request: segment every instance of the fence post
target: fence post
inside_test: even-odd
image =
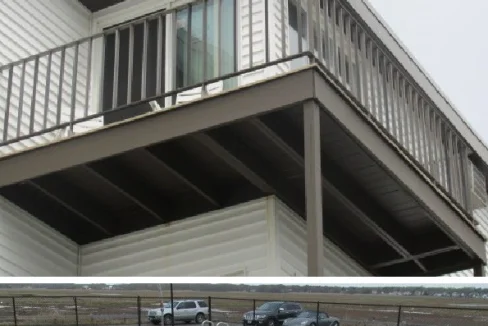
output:
[[[208,311],[208,320],[211,321],[212,321],[212,299],[210,295],[208,298],[209,313]]]
[[[174,300],[173,285],[174,284],[170,283],[170,287],[171,305],[171,326],[174,326]],[[164,321],[164,317],[163,315],[163,319]]]
[[[141,310],[141,297],[139,296],[138,295],[137,300],[138,317],[138,326],[141,326],[142,321]]]
[[[255,315],[256,305],[256,301],[257,300],[253,299],[253,324],[256,320]]]
[[[316,325],[319,326],[319,317],[320,303],[321,302],[317,301],[316,312]]]
[[[17,319],[16,306],[15,297],[12,297],[13,311],[14,322],[14,326],[17,326]]]
[[[74,298],[73,296],[75,309],[75,314],[76,326],[80,325],[79,324],[78,306],[77,303],[77,297],[75,296]]]
[[[402,306],[399,306],[398,309],[397,324],[397,326],[400,326],[401,320]]]

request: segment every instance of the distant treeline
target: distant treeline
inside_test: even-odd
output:
[[[347,287],[319,285],[257,285],[235,284],[174,284],[173,288],[176,295],[178,291],[227,292],[248,292],[271,293],[303,292],[310,293],[362,294],[391,294],[404,295],[427,296],[439,295],[446,296],[462,296],[471,297],[488,296],[488,289],[471,287],[457,288],[440,287],[404,286],[366,287]],[[159,291],[159,284],[0,284],[0,289],[51,289],[55,290],[68,289],[116,290],[155,291]],[[163,291],[169,290],[169,284],[160,284]]]

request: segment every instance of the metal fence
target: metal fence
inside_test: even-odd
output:
[[[0,297],[0,326],[11,326],[73,325],[79,326],[104,325],[151,325],[147,317],[149,309],[157,309],[161,307],[161,301],[169,302],[172,298],[150,297],[134,297],[114,295],[103,296],[42,296]],[[298,301],[305,310],[327,313],[329,316],[336,317],[342,326],[437,326],[458,325],[481,326],[488,325],[488,309],[478,309],[453,306],[444,301],[443,306],[427,306],[372,304],[352,302],[351,303]],[[274,300],[266,300],[263,296],[258,299],[245,299],[233,297],[226,298],[218,297],[190,298],[197,300],[203,300],[210,306],[206,319],[215,323],[224,322],[231,326],[243,325],[243,315],[247,312],[252,312],[265,302]],[[390,301],[395,302],[395,297],[391,297]],[[175,324],[184,324],[174,320]],[[312,325],[321,325],[320,321]]]
[[[187,91],[185,100],[191,101],[212,91],[217,92],[312,64],[318,64],[331,79],[358,104],[364,114],[422,170],[430,181],[444,190],[444,194],[463,210],[472,212],[468,167],[469,146],[454,126],[345,0],[285,0],[241,1],[225,0],[200,0],[183,7],[149,15],[109,29],[103,32],[4,66],[0,67],[0,146],[0,155],[63,137],[60,131],[72,133],[75,126],[90,121],[96,126],[149,112],[149,104],[136,110],[135,106],[158,100],[163,107],[177,103],[179,95]],[[268,69],[265,73],[256,78],[256,72]],[[254,12],[259,12],[263,15],[253,20]],[[170,78],[165,78],[169,69],[173,72]],[[171,68],[167,63],[179,65]]]

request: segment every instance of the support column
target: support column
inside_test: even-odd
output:
[[[485,269],[485,265],[481,263],[479,263],[473,268],[474,276],[477,277],[484,277],[486,276]]]
[[[308,271],[308,276],[323,276],[324,257],[323,252],[323,220],[322,197],[321,149],[320,140],[320,118],[318,105],[313,100],[305,103],[303,108],[304,120],[304,142],[305,176],[306,214],[308,247],[307,249]]]

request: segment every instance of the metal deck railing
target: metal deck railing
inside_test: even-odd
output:
[[[68,134],[93,130],[120,118],[111,118],[118,114],[134,116],[131,110],[135,104],[153,101],[151,109],[164,108],[277,75],[305,65],[318,64],[353,97],[374,123],[380,126],[384,131],[419,168],[461,208],[472,214],[472,194],[486,206],[486,180],[468,158],[469,145],[413,79],[344,0],[302,1],[300,7],[295,0],[251,0],[237,9],[233,0],[205,0],[172,10],[157,13],[108,29],[103,32],[0,67],[0,156],[63,138]]]

